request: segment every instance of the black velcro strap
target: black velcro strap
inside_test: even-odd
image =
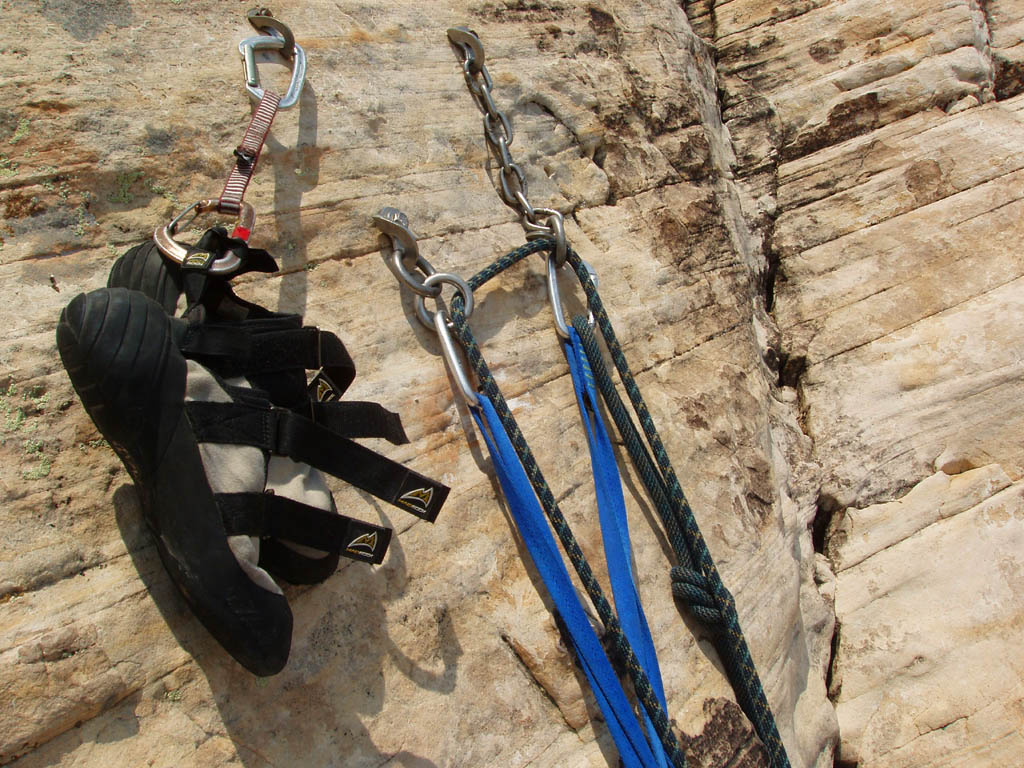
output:
[[[198,442],[252,445],[272,454],[286,456],[326,472],[420,518],[433,522],[449,493],[448,487],[403,466],[329,429],[290,411],[238,403],[216,403],[201,401],[186,402],[187,412]]]
[[[279,414],[277,452],[327,472],[389,503],[430,522],[434,521],[449,492],[449,488],[375,452],[291,412],[285,411]]]
[[[269,493],[236,493],[216,495],[227,535],[244,535],[276,538],[375,564],[382,562],[390,542],[392,529],[370,524]]]
[[[186,401],[187,414],[195,432],[197,442],[244,445],[256,446],[269,453],[275,453],[277,430],[277,412],[268,407],[262,407],[241,403],[222,403],[202,401]]]
[[[223,376],[228,377],[289,370],[324,368],[339,396],[351,383],[355,375],[355,367],[343,344],[335,335],[312,327],[254,333],[243,325],[221,325],[205,323],[191,326],[180,346],[183,355],[214,368]]]
[[[328,378],[338,396],[348,389],[355,377],[356,371],[354,363],[340,339],[332,333],[319,331],[319,366]]]
[[[351,438],[383,438],[396,445],[405,444],[409,442],[402,426],[400,416],[376,403],[359,401],[348,401],[344,402],[311,402],[312,419],[317,423],[344,437]]]

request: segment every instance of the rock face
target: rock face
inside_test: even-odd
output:
[[[834,530],[829,553],[836,568],[836,610],[841,626],[831,685],[843,734],[839,756],[843,763],[901,765],[974,763],[1015,765],[1023,754],[1020,648],[1024,638],[1018,609],[1024,582],[1024,483],[1013,483],[998,465],[990,465],[950,476],[941,471],[923,480],[900,500],[861,509],[849,509]]]
[[[1020,335],[1023,266],[1018,253],[1021,196],[1019,43],[1020,3],[945,3],[811,2],[782,9],[757,2],[691,7],[703,33],[717,42],[725,119],[737,150],[739,187],[749,196],[744,210],[762,236],[775,278],[771,285],[781,386],[794,389],[818,478],[819,516],[815,522],[823,596],[834,601],[837,629],[829,683],[841,728],[837,764],[862,766],[1021,765],[1024,689],[1020,659],[1020,526],[1022,347]]]
[[[1021,664],[1024,374],[1021,237],[1024,4],[1013,0],[932,3],[861,0],[556,3],[294,4],[277,10],[309,53],[309,76],[299,107],[278,116],[248,197],[259,213],[253,243],[280,257],[281,274],[241,280],[240,293],[340,334],[360,370],[351,396],[401,411],[412,444],[386,452],[454,488],[435,526],[400,517],[337,485],[340,509],[397,528],[388,559],[376,570],[351,563],[316,588],[286,588],[295,616],[292,658],[282,675],[259,681],[240,669],[196,623],[161,567],[127,474],[86,417],[58,361],[52,336],[59,311],[77,292],[103,286],[112,260],[188,204],[219,191],[249,113],[235,47],[250,32],[240,11],[215,2],[7,4],[0,40],[0,274],[3,302],[0,588],[0,759],[21,766],[121,765],[572,766],[616,764],[609,734],[564,649],[499,498],[484,446],[450,387],[436,340],[421,328],[385,264],[368,218],[385,204],[404,209],[435,267],[468,276],[523,241],[522,230],[491,189],[480,123],[443,30],[468,22],[485,40],[498,106],[510,112],[533,203],[566,211],[569,240],[601,276],[601,291],[738,611],[794,766],[1023,765],[1024,668]],[[588,556],[601,561],[587,450],[537,262],[518,266],[480,291],[473,329]],[[764,759],[703,630],[672,602],[665,541],[632,473],[625,480],[639,579],[675,720],[692,766],[761,765]]]

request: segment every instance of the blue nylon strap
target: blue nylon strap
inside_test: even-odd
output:
[[[586,431],[593,471],[598,509],[607,564],[616,609],[623,631],[639,660],[662,707],[667,709],[663,683],[655,649],[633,576],[631,548],[625,505],[617,462],[605,424],[600,413],[595,383],[581,339],[574,328],[569,327],[569,339],[564,347],[581,415]],[[641,710],[651,744],[659,768],[668,768],[669,762],[652,723],[646,712]]]
[[[593,692],[626,768],[651,768],[662,763],[654,756],[622,687],[580,603],[543,512],[523,468],[491,402],[483,393],[478,393],[479,407],[470,409],[490,452],[495,471],[508,503],[509,509],[530,556],[569,634],[568,640]]]

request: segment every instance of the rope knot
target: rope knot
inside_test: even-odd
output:
[[[691,613],[705,624],[711,627],[723,626],[726,622],[718,606],[718,602],[709,587],[707,580],[702,573],[696,570],[677,566],[671,569],[670,574],[673,595],[686,604]]]

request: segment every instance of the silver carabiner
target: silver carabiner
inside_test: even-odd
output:
[[[286,40],[271,28],[270,33],[246,38],[239,43],[239,51],[242,57],[247,89],[251,96],[257,99],[262,99],[265,91],[260,85],[260,76],[255,60],[255,50],[277,50],[283,53],[286,47]],[[279,110],[289,109],[297,103],[304,85],[306,69],[306,55],[300,45],[294,43],[294,55],[291,59],[292,74],[288,90],[282,97],[278,106]]]
[[[553,313],[557,335],[563,339],[569,339],[569,329],[565,319],[558,284],[558,274],[560,267],[556,265],[556,259],[550,255],[547,259],[547,286],[549,298]],[[598,275],[591,265],[586,261],[582,263],[588,274],[590,280],[596,289],[598,283]],[[593,326],[595,321],[591,311],[588,315],[588,323]]]
[[[479,401],[476,391],[471,382],[457,349],[449,327],[449,320],[446,312],[442,309],[437,309],[433,316],[433,327],[440,339],[442,354],[464,397],[470,407],[478,407]]]

